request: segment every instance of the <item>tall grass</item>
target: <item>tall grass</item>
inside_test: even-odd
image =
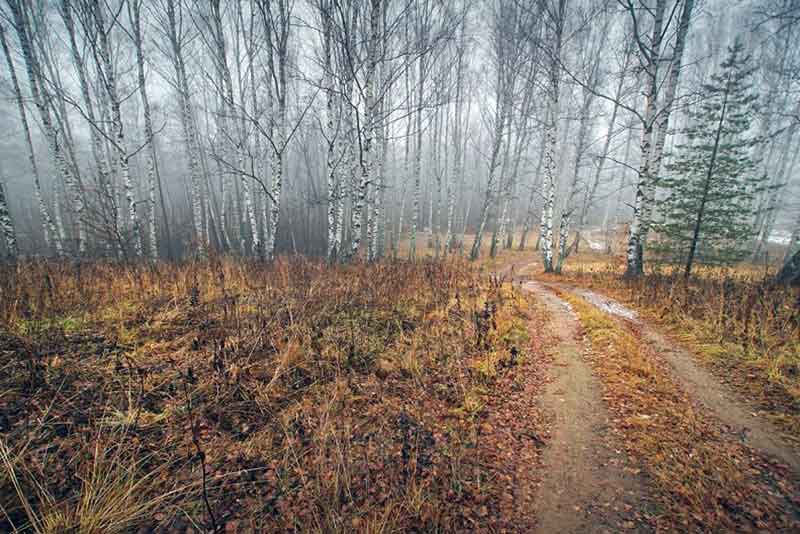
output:
[[[224,529],[385,532],[408,528],[446,530],[465,525],[463,509],[486,485],[487,474],[463,459],[473,454],[481,395],[491,394],[492,373],[514,371],[508,361],[525,355],[521,296],[506,286],[483,281],[463,260],[331,267],[304,259],[280,260],[270,265],[214,257],[207,262],[131,268],[110,264],[23,263],[0,271],[0,436],[3,446],[0,529],[45,532],[73,529],[82,532],[169,528]],[[502,371],[482,372],[479,364],[488,352]],[[460,488],[456,498],[447,498],[454,486]]]

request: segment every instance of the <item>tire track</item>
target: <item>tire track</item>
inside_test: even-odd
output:
[[[650,531],[649,525],[632,520],[638,513],[647,508],[648,501],[643,480],[625,468],[626,459],[610,430],[607,413],[601,393],[600,385],[584,358],[587,348],[580,338],[580,323],[568,304],[536,282],[524,282],[521,288],[531,293],[547,308],[556,342],[553,351],[552,379],[540,401],[545,410],[552,412],[553,428],[543,459],[544,476],[536,501],[538,524],[537,532],[548,533],[589,532]]]

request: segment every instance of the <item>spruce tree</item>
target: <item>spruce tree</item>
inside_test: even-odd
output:
[[[762,189],[765,177],[757,175],[757,162],[753,156],[754,149],[763,141],[751,133],[757,110],[757,99],[751,82],[754,71],[741,43],[737,40],[728,50],[727,57],[709,83],[702,86],[700,102],[688,111],[688,127],[682,130],[686,142],[677,145],[660,184],[667,190],[667,195],[659,207],[663,220],[655,226],[661,238],[653,246],[653,251],[667,261],[685,264],[684,274],[688,277],[695,262],[714,264],[728,264],[741,260],[746,254],[745,246],[753,235],[754,196]]]

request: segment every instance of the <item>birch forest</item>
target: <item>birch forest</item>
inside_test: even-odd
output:
[[[123,1],[4,2],[2,16],[4,117],[8,126],[2,141],[2,220],[4,255],[128,261],[171,260],[215,253],[271,260],[279,253],[325,257],[331,262],[417,257],[430,248],[436,257],[457,253],[476,259],[488,239],[489,253],[536,244],[546,271],[560,271],[569,255],[583,247],[615,253],[624,247],[628,275],[642,273],[648,237],[659,240],[658,224],[669,216],[654,208],[671,192],[662,185],[677,146],[686,141],[692,109],[705,100],[703,89],[735,44],[748,76],[743,82],[756,101],[743,131],[757,141],[748,152],[758,185],[741,176],[730,184],[748,189],[746,232],[738,235],[739,260],[788,262],[799,243],[796,116],[795,112],[797,7],[792,1],[709,2],[557,1],[423,2],[334,0],[275,2]],[[680,261],[681,253],[653,260]],[[701,126],[713,129],[713,117]]]
[[[800,0],[0,0],[0,506],[0,531],[49,533],[164,532],[791,532],[800,526]]]

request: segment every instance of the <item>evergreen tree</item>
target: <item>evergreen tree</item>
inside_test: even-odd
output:
[[[676,145],[676,152],[666,166],[667,174],[660,183],[669,192],[659,208],[663,217],[656,227],[661,237],[652,249],[666,261],[685,264],[685,276],[689,276],[694,263],[728,264],[741,260],[746,254],[744,247],[753,235],[754,196],[762,189],[764,177],[757,174],[757,164],[752,155],[755,149],[763,140],[750,133],[756,117],[757,104],[751,81],[755,69],[750,66],[750,57],[744,54],[743,45],[737,40],[728,50],[727,57],[709,83],[703,85],[701,102],[688,111],[689,126],[682,131],[686,143]]]

